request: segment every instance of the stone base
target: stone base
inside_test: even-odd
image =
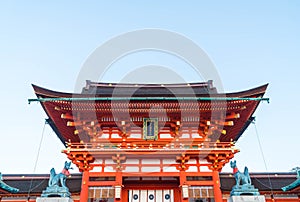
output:
[[[70,198],[66,197],[38,197],[36,200],[36,202],[72,202],[74,201]]]
[[[232,196],[256,196],[260,195],[259,191],[252,185],[249,185],[248,184],[244,185],[234,186],[230,194]]]
[[[242,196],[231,196],[228,200],[228,202],[264,202],[266,201],[264,196],[263,195],[255,196],[249,196],[246,195]]]
[[[56,185],[53,186],[49,187],[48,187],[42,192],[41,197],[46,197],[50,198],[55,197],[64,197],[62,198],[70,197],[71,195],[71,193],[70,193],[68,188],[66,187],[60,187]]]

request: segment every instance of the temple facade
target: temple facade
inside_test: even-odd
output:
[[[233,146],[253,119],[253,114],[258,105],[263,98],[267,85],[245,91],[233,93],[218,93],[211,81],[199,83],[181,84],[127,84],[99,83],[88,81],[81,94],[72,94],[53,91],[33,85],[37,97],[36,101],[40,102],[48,117],[48,122],[61,140],[67,146],[64,152],[71,161],[78,167],[82,174],[80,201],[92,201],[96,200],[113,201],[182,201],[182,202],[203,200],[221,202],[223,198],[220,186],[219,173],[225,164],[229,162],[239,150]]]
[[[132,202],[225,202],[230,197],[231,188],[235,185],[233,174],[229,173],[220,173],[224,165],[228,163],[239,150],[235,147],[235,143],[253,120],[253,115],[260,102],[269,99],[263,98],[267,85],[244,91],[232,93],[218,93],[211,81],[199,83],[181,84],[127,84],[99,83],[88,81],[80,94],[57,92],[33,85],[37,98],[28,100],[40,102],[48,117],[47,121],[66,148],[63,151],[69,160],[78,167],[81,173],[67,177],[66,184],[74,201],[109,202],[113,201]],[[298,183],[296,173],[251,173],[252,181],[255,187],[266,197],[266,201],[289,202],[299,201],[299,192],[296,186],[289,187]],[[37,196],[41,196],[47,186],[49,175],[4,175],[0,195],[1,201],[35,201]],[[289,191],[284,191],[280,188],[288,186]],[[11,192],[15,187],[19,192]]]

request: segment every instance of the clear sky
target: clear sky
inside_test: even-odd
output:
[[[154,28],[173,31],[181,34],[197,43],[212,59],[221,78],[225,91],[230,92],[244,90],[267,83],[270,84],[266,94],[271,100],[270,104],[261,103],[255,114],[258,137],[255,131],[255,127],[252,123],[236,145],[242,151],[234,157],[238,162],[238,167],[243,168],[246,164],[251,172],[269,171],[282,172],[300,165],[298,154],[300,135],[298,128],[300,107],[298,103],[300,99],[299,86],[300,64],[300,1],[208,1],[127,1],[55,1],[42,2],[38,1],[25,1],[1,0],[0,5],[0,44],[1,94],[0,105],[1,109],[0,124],[1,128],[0,143],[0,172],[5,173],[49,173],[50,168],[54,167],[59,170],[63,167],[63,162],[68,159],[60,151],[64,148],[50,127],[46,125],[39,153],[39,147],[46,115],[38,103],[28,104],[26,99],[35,97],[31,84],[33,83],[53,90],[73,92],[77,77],[86,58],[101,44],[119,34],[139,29]],[[139,61],[134,65],[163,63],[171,68],[177,65],[178,71],[185,72],[188,66],[178,67],[180,63],[161,54],[149,52],[141,57],[137,54],[131,61]],[[119,63],[106,79],[114,82],[118,74],[132,63],[124,61]],[[187,81],[196,81],[192,74],[184,76]],[[222,171],[232,171],[228,165]],[[258,136],[263,149],[259,148]],[[262,152],[266,162],[265,167]]]

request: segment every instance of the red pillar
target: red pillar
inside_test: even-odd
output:
[[[122,202],[128,202],[128,189],[122,189],[121,194],[122,192],[121,198],[122,196]]]
[[[88,191],[89,175],[89,171],[83,171],[82,180],[81,190],[80,197],[80,202],[87,202],[88,200],[88,193],[89,189]]]
[[[179,175],[180,181],[180,194],[181,202],[188,202],[189,199],[187,198],[183,198],[182,188],[183,187],[181,186],[186,184],[186,175],[185,171],[181,170],[180,173],[180,177]]]
[[[213,185],[214,192],[215,202],[223,202],[221,189],[220,188],[220,183],[219,172],[215,170],[214,169],[212,177],[213,179],[214,184]]]
[[[117,171],[116,174],[116,180],[115,178],[116,184],[114,184],[122,187],[120,188],[123,189],[122,184],[122,172],[121,171]],[[123,191],[121,190],[121,198],[120,199],[116,199],[116,197],[114,201],[117,202],[122,202],[122,198],[126,199],[122,196]]]

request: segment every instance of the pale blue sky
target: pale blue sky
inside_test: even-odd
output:
[[[209,1],[209,3],[202,1],[127,1],[88,1],[50,1],[46,2],[32,1],[8,1],[0,1],[0,38],[1,98],[0,102],[1,112],[0,120],[1,126],[0,169],[1,173],[48,173],[52,166],[60,170],[67,157],[59,152],[64,147],[48,126],[46,128],[36,169],[34,167],[44,122],[46,116],[38,103],[28,105],[27,99],[35,97],[30,83],[32,83],[55,90],[73,92],[76,79],[85,60],[98,46],[115,36],[130,31],[147,28],[155,28],[169,30],[182,34],[197,43],[212,59],[221,77],[226,92],[245,90],[266,83],[270,83],[266,96],[271,98],[270,104],[261,103],[256,113],[256,123],[267,165],[269,171],[288,171],[292,168],[300,165],[300,161],[297,154],[299,146],[299,105],[300,95],[299,91],[300,57],[300,1]],[[254,124],[250,126],[236,145],[242,150],[236,157],[239,167],[248,166],[251,171],[266,171],[255,131]],[[178,68],[180,72],[186,72],[187,66],[179,67],[181,63],[156,53],[149,52],[141,57],[137,54],[135,59],[139,65],[160,62],[171,67]],[[126,60],[115,65],[116,71],[105,77],[114,81],[121,68],[125,68]],[[195,77],[187,74],[184,79],[194,81]],[[228,165],[223,171],[231,171]],[[127,69],[133,63],[127,62]]]

